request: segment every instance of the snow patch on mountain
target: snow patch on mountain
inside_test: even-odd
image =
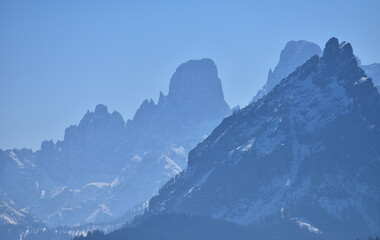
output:
[[[293,218],[290,220],[295,220],[299,226],[301,228],[305,228],[309,231],[316,234],[322,234],[322,231],[321,231],[316,227],[307,222],[307,220],[303,219]]]

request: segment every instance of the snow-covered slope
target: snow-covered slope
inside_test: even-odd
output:
[[[149,203],[149,212],[154,213],[184,213],[210,216],[247,225],[254,224],[264,226],[274,222],[289,221],[318,235],[322,234],[322,239],[345,239],[380,234],[380,96],[371,80],[357,64],[351,45],[346,42],[339,44],[335,37],[327,42],[322,57],[314,56],[283,80],[266,95],[252,104],[228,117],[217,127],[207,139],[190,152],[188,168],[179,175],[169,181]]]
[[[20,210],[13,207],[11,205],[4,201],[0,201],[0,225],[14,225],[29,226],[34,227],[39,226],[43,226],[43,223],[35,217],[31,215],[25,210]]]

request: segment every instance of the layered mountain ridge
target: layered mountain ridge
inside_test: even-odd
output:
[[[380,102],[376,84],[378,64],[362,65],[347,42],[339,43],[335,37],[327,42],[323,53],[317,44],[304,41],[290,41],[281,53],[279,64],[268,75],[267,83],[247,107],[234,109],[233,113],[214,129],[231,111],[224,99],[222,88],[215,63],[210,59],[192,60],[179,66],[170,80],[168,95],[160,94],[159,101],[145,100],[132,119],[125,122],[118,112],[110,113],[105,105],[97,105],[94,112],[87,111],[80,123],[66,129],[64,140],[56,142],[46,141],[41,144],[41,150],[34,152],[28,149],[0,151],[0,211],[27,213],[27,219],[35,219],[24,208],[51,226],[87,224],[108,222],[103,229],[114,229],[138,214],[146,211],[139,223],[133,222],[128,234],[140,234],[153,231],[165,235],[160,226],[176,223],[179,231],[205,231],[198,221],[214,228],[210,236],[223,236],[218,229],[225,226],[227,235],[235,232],[250,240],[252,235],[273,238],[271,229],[277,228],[276,237],[285,236],[294,239],[344,239],[379,234],[380,218],[380,180],[377,174],[380,170]],[[62,231],[62,239],[99,225],[87,225],[86,228],[69,228]],[[45,227],[38,225],[33,232],[38,238]],[[124,236],[124,229],[105,239]],[[16,235],[26,234],[25,229],[15,231]],[[158,195],[149,200],[164,183]],[[189,233],[189,237],[206,235]],[[57,233],[51,232],[48,239]],[[148,240],[152,235],[144,235]],[[189,226],[180,225],[187,222]]]
[[[87,111],[78,125],[71,126],[65,130],[64,139],[55,143],[51,141],[44,141],[41,145],[41,149],[35,152],[26,149],[1,151],[1,180],[0,187],[3,194],[0,199],[11,203],[18,208],[25,208],[51,226],[64,225],[70,226],[87,223],[97,223],[114,220],[135,209],[142,211],[143,205],[166,181],[183,170],[187,165],[187,153],[210,132],[226,116],[230,114],[230,108],[224,100],[221,82],[218,76],[216,65],[211,59],[191,60],[179,66],[171,79],[168,96],[161,93],[158,105],[149,99],[143,102],[132,120],[125,122],[119,112],[110,113],[105,105],[97,105],[94,112]]]

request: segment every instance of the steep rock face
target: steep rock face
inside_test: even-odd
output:
[[[171,180],[160,190],[159,195],[151,199],[148,210],[153,213],[172,212],[205,215],[244,224],[260,224],[265,225],[271,222],[288,220],[317,234],[323,234],[323,239],[345,239],[349,237],[363,237],[380,232],[380,138],[380,96],[372,82],[358,66],[350,44],[345,42],[339,44],[337,38],[332,38],[327,43],[322,57],[315,56],[282,81],[264,97],[227,118],[217,127],[207,139],[190,152],[188,168],[179,175]]]
[[[253,102],[266,94],[274,87],[284,78],[286,77],[313,56],[316,55],[321,56],[322,52],[321,48],[317,44],[310,42],[302,40],[288,42],[281,52],[279,61],[277,65],[274,69],[269,71],[267,81],[263,88],[259,90],[255,97],[250,101]]]
[[[66,129],[63,142],[44,141],[41,145],[41,150],[34,152],[26,150],[14,150],[0,151],[0,170],[5,174],[1,175],[0,189],[5,193],[0,199],[9,202],[13,201],[18,208],[25,208],[50,225],[72,225],[110,221],[118,218],[131,209],[140,208],[168,180],[186,168],[188,152],[217,126],[224,117],[230,114],[230,109],[224,100],[221,83],[214,62],[208,59],[190,61],[181,65],[171,79],[168,95],[160,94],[159,104],[155,104],[152,100],[144,101],[132,120],[128,120],[126,124],[118,112],[109,113],[105,105],[97,105],[94,112],[88,111],[78,125],[72,126]]]

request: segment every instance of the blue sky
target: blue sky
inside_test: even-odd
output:
[[[190,59],[211,58],[216,62],[222,82],[226,100],[231,106],[246,105],[265,82],[269,68],[276,65],[281,50],[288,40],[307,40],[315,42],[322,46],[330,37],[335,36],[341,41],[346,40],[352,43],[356,55],[366,64],[380,61],[380,1],[324,1],[206,1],[100,1],[94,0],[66,1],[25,1],[1,0],[0,8],[0,149],[29,147],[38,150],[42,140],[49,139],[58,140],[63,138],[64,129],[70,125],[77,124],[88,109],[93,110],[97,103],[106,104],[111,111],[118,110],[125,119],[131,118],[143,100],[147,98],[157,100],[160,90],[167,94],[170,78],[178,65]]]

